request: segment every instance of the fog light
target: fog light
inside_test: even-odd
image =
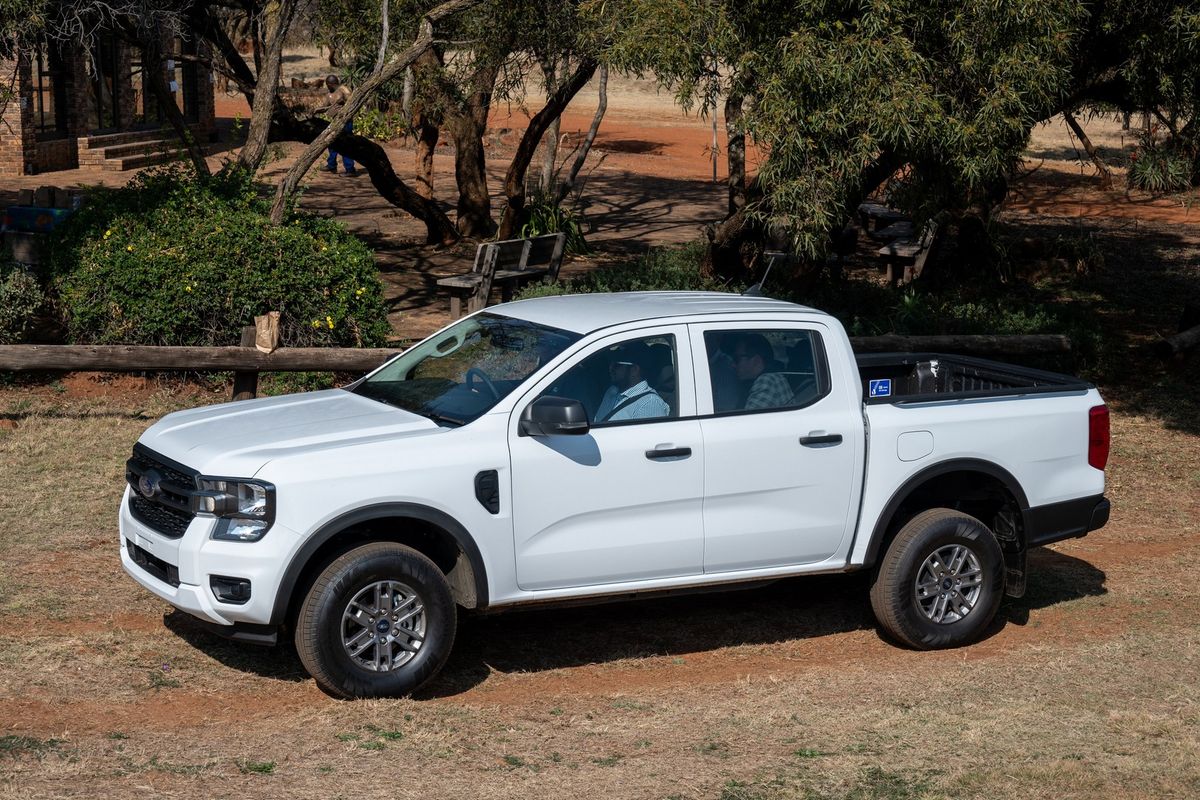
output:
[[[251,598],[251,581],[244,579],[213,575],[210,579],[210,586],[215,597],[222,602],[234,604],[244,604]]]

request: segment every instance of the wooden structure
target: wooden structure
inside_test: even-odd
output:
[[[372,371],[404,350],[377,348],[280,348],[266,354],[256,347],[256,327],[248,326],[243,329],[240,347],[86,345],[0,345],[0,371],[92,371],[139,372],[188,371],[235,371],[233,400],[256,397],[259,372],[327,371],[357,373]],[[980,355],[1053,355],[1071,353],[1071,341],[1064,335],[976,335],[911,336],[886,335],[874,337],[849,337],[856,352],[941,352]]]
[[[557,233],[531,238],[482,243],[478,246],[471,272],[439,279],[437,285],[448,290],[451,297],[451,316],[457,318],[463,315],[463,299],[467,301],[466,312],[470,313],[485,308],[494,285],[500,287],[503,301],[510,301],[516,290],[533,281],[545,277],[553,281],[557,279],[565,248],[565,234]]]
[[[908,217],[900,212],[878,203],[868,201],[860,204],[857,209],[858,215],[863,228],[869,235],[873,230],[877,231],[898,222],[908,221]]]
[[[886,267],[888,285],[907,284],[920,277],[929,255],[936,241],[938,226],[937,222],[930,220],[925,226],[919,239],[898,238],[879,248],[877,255]]]

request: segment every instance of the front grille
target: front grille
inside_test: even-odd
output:
[[[196,471],[168,459],[137,443],[131,457],[127,462],[126,477],[131,489],[129,509],[133,517],[161,535],[177,539],[183,535],[194,516],[191,508],[192,494],[196,487]],[[149,476],[153,485],[149,496],[141,490],[141,478]]]
[[[138,566],[157,579],[174,587],[178,587],[180,583],[178,568],[155,556],[127,539],[126,544],[130,557]]]
[[[161,534],[170,538],[179,538],[184,534],[194,515],[158,504],[141,496],[136,489],[131,493],[129,505],[132,516],[140,522]]]

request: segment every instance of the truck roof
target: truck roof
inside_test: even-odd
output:
[[[601,294],[579,294],[536,298],[499,305],[488,309],[496,313],[578,333],[584,333],[626,323],[668,318],[747,313],[825,314],[815,309],[781,300],[717,292],[675,292],[656,291]]]

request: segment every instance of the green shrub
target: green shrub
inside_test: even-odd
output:
[[[21,342],[31,327],[32,318],[43,308],[45,300],[44,294],[38,281],[23,268],[10,262],[0,262],[0,344],[12,344]]]
[[[408,124],[403,115],[397,112],[393,112],[376,109],[369,109],[356,116],[354,123],[354,132],[370,139],[384,143],[391,142],[406,135],[408,131]]]
[[[525,209],[526,222],[520,228],[520,237],[529,238],[548,234],[565,233],[564,250],[565,254],[581,254],[590,252],[583,234],[582,219],[572,211],[543,198],[534,198]]]
[[[1191,186],[1192,162],[1186,155],[1174,148],[1167,146],[1148,144],[1142,146],[1132,155],[1128,175],[1129,186],[1155,194],[1161,194],[1186,190]]]
[[[632,262],[602,267],[568,281],[531,285],[520,294],[519,299],[567,294],[640,291],[676,290],[733,291],[743,287],[728,287],[705,274],[702,269],[703,243],[696,242],[678,247],[656,248]]]
[[[242,327],[253,323],[253,317],[274,310],[281,311],[280,340],[286,346],[376,346],[385,343],[389,330],[372,251],[339,224],[313,215],[293,214],[282,227],[269,224],[268,207],[251,175],[230,170],[202,178],[180,164],[140,175],[122,189],[92,189],[87,205],[64,224],[53,247],[51,267],[72,342],[174,345],[237,345]]]

